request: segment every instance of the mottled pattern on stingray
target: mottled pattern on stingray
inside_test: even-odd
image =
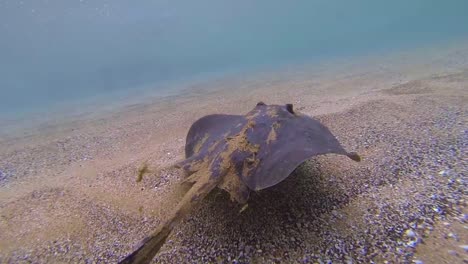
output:
[[[245,115],[224,115],[220,114],[205,116],[194,123],[190,129],[187,136],[185,149],[186,159],[179,164],[183,168],[190,174],[202,167],[207,167],[213,177],[220,177],[222,171],[226,172],[230,168],[230,172],[241,179],[241,183],[245,184],[252,190],[260,190],[275,185],[283,180],[298,166],[306,160],[314,156],[331,153],[345,155],[358,162],[361,158],[356,154],[345,150],[329,130],[317,120],[294,111],[292,104],[282,105],[267,105],[260,102],[255,108]]]

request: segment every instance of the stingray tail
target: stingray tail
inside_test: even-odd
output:
[[[210,175],[206,173],[202,174],[198,172],[199,179],[188,191],[171,214],[169,219],[149,237],[144,240],[139,248],[124,259],[119,263],[123,264],[132,263],[143,264],[150,263],[151,261],[163,245],[177,223],[179,223],[191,210],[197,204],[218,184],[219,179],[214,179],[209,177]]]
[[[157,231],[151,236],[143,240],[141,246],[131,254],[121,261],[120,264],[137,263],[150,263],[156,254],[160,249],[165,242],[172,230],[171,228],[164,227]]]

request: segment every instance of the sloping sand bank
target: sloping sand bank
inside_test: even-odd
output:
[[[326,124],[348,150],[357,151],[364,159],[359,164],[342,157],[332,155],[314,158],[300,167],[285,182],[252,195],[247,209],[239,215],[240,206],[231,202],[225,192],[214,191],[198,210],[177,229],[155,259],[155,263],[232,263],[296,262],[301,263],[332,262],[408,262],[419,260],[429,263],[462,263],[468,256],[462,246],[468,244],[467,201],[468,48],[459,46],[420,54],[405,53],[379,58],[356,59],[347,64],[335,62],[320,68],[296,67],[273,72],[219,80],[177,96],[147,99],[144,103],[126,106],[101,115],[95,114],[43,125],[22,135],[11,135],[0,138],[0,262],[72,263],[115,262],[130,252],[159,222],[180,197],[179,175],[172,171],[160,169],[182,158],[185,135],[191,123],[203,115],[213,113],[245,113],[259,101],[282,104],[293,103],[298,111],[317,117]],[[155,173],[145,176],[142,182],[136,183],[137,170],[145,160]]]

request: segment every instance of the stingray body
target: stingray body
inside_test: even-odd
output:
[[[188,212],[195,205],[205,197],[215,186],[225,190],[230,194],[231,199],[240,203],[246,203],[251,191],[256,191],[270,187],[280,182],[290,175],[293,170],[306,160],[314,156],[331,153],[344,155],[356,161],[360,160],[360,156],[353,152],[347,152],[329,130],[318,121],[310,117],[294,111],[292,104],[282,105],[267,105],[261,102],[245,115],[228,115],[218,114],[205,116],[194,123],[189,130],[186,140],[185,152],[186,158],[174,166],[185,170],[187,177],[184,182],[193,185],[176,207],[168,220],[133,253],[125,258],[121,263],[146,263],[150,262],[174,227]]]

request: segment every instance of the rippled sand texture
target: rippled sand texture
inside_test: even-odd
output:
[[[364,159],[359,164],[342,157],[331,155],[314,158],[304,164],[282,183],[252,195],[247,209],[239,215],[240,206],[230,201],[227,194],[220,190],[211,193],[201,207],[177,228],[155,259],[155,263],[212,262],[228,263],[315,262],[376,261],[407,262],[419,260],[425,263],[461,263],[468,258],[467,174],[468,48],[460,47],[415,54],[410,53],[329,63],[320,68],[306,67],[285,68],[275,73],[267,73],[219,80],[177,96],[147,99],[144,103],[126,106],[111,112],[46,124],[22,134],[4,136],[0,142],[0,263],[31,261],[36,263],[71,262],[75,263],[114,262],[123,258],[155,227],[180,198],[179,175],[172,171],[160,169],[182,158],[185,136],[191,123],[205,114],[218,113],[244,114],[259,101],[270,103],[293,103],[297,110],[316,117],[329,127],[347,149],[357,151]],[[155,173],[146,175],[140,183],[136,182],[137,170],[146,161]]]

